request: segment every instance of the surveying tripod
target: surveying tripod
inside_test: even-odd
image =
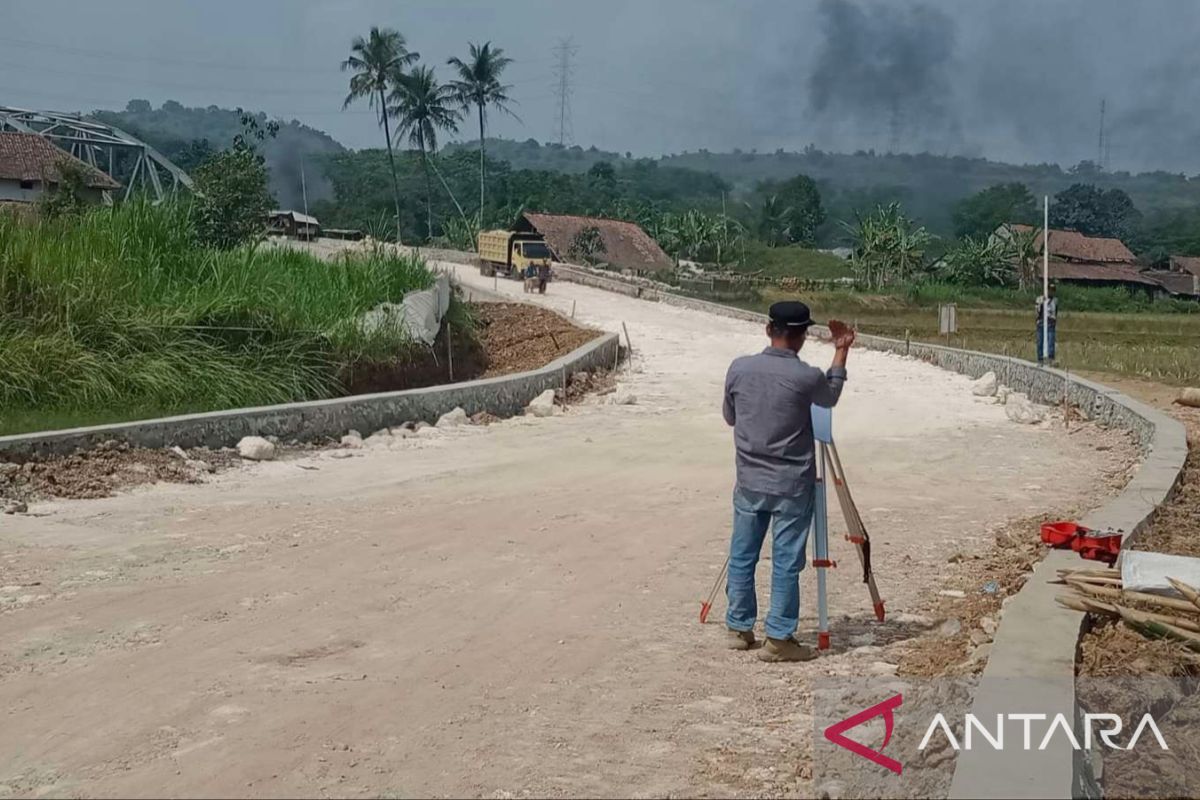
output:
[[[855,547],[863,572],[863,582],[867,585],[876,618],[881,622],[885,619],[884,604],[879,594],[872,571],[870,538],[849,490],[836,446],[832,439],[832,409],[812,406],[812,426],[815,444],[816,474],[813,518],[810,533],[813,549],[812,565],[817,572],[818,649],[828,649],[830,645],[827,598],[827,569],[836,568],[836,563],[830,557],[828,543],[829,527],[827,497],[827,484],[832,481],[847,527],[847,538]],[[707,600],[701,604],[700,621],[705,622],[728,569],[728,555]]]

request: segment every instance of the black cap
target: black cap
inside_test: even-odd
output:
[[[797,301],[780,301],[771,305],[769,311],[769,319],[773,323],[791,328],[806,328],[814,324],[809,307],[804,303]]]

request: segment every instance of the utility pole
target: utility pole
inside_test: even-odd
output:
[[[307,217],[309,212],[306,185],[303,154],[300,154],[300,173],[302,193],[304,209],[304,213]]]
[[[567,141],[572,139],[571,128],[571,121],[570,98],[572,92],[571,83],[573,68],[571,61],[577,50],[571,37],[560,39],[554,50],[555,60],[554,73],[556,80],[556,90],[558,97],[559,114],[558,127],[558,144],[563,147]]]
[[[1102,98],[1100,106],[1100,118],[1098,148],[1098,156],[1096,164],[1099,169],[1105,169],[1105,133],[1104,129],[1106,105],[1106,100]]]

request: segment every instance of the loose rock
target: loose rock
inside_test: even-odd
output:
[[[458,427],[469,423],[469,418],[464,409],[457,407],[451,411],[444,414],[437,420],[436,427],[441,428],[447,428]]]
[[[972,393],[976,396],[987,397],[994,396],[997,391],[997,378],[994,372],[988,371],[978,379],[972,382]]]
[[[10,514],[25,513],[28,509],[27,504],[21,501],[15,501],[7,504],[4,508],[4,514]]]
[[[633,405],[637,403],[637,396],[625,387],[619,387],[614,394],[610,395],[610,403],[614,405]]]
[[[354,431],[352,431],[341,438],[340,443],[343,446],[353,449],[357,449],[363,447],[364,443],[363,438]]]
[[[960,620],[956,618],[948,618],[939,625],[938,632],[941,636],[948,637],[957,635],[961,631],[962,625]]]
[[[243,437],[238,443],[237,450],[240,457],[249,460],[260,461],[273,460],[276,456],[276,448],[274,444],[263,437],[255,436]]]
[[[1034,424],[1042,421],[1045,417],[1046,409],[1029,401],[1025,395],[1020,393],[1013,393],[1008,396],[1005,406],[1005,412],[1009,419],[1020,424]]]
[[[531,401],[525,409],[525,414],[536,417],[549,417],[561,413],[561,409],[555,404],[555,393],[553,389],[547,389]]]

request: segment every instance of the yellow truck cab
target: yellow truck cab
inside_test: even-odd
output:
[[[478,247],[481,275],[490,276],[500,273],[517,279],[522,277],[528,267],[550,266],[552,255],[544,240],[538,234],[517,233],[505,230],[481,231],[478,238]]]

